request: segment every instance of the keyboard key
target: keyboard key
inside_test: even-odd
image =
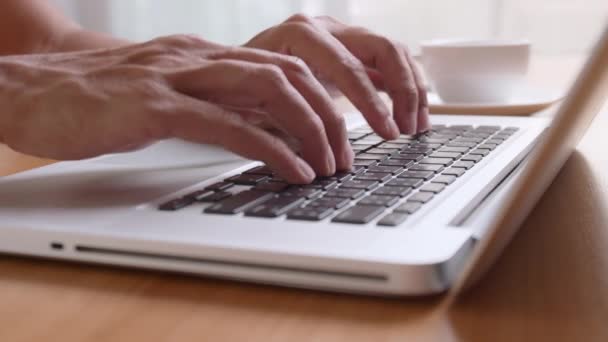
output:
[[[384,182],[392,178],[391,174],[385,173],[379,173],[371,172],[367,171],[369,172],[364,173],[353,178],[353,180],[373,181]]]
[[[462,155],[462,153],[454,152],[434,152],[428,157],[433,158],[448,158],[454,160],[460,158]]]
[[[237,214],[246,210],[249,208],[275,197],[275,194],[267,192],[248,190],[239,193],[233,196],[223,200],[205,209],[204,213],[221,214]]]
[[[165,203],[162,204],[157,208],[161,211],[176,211],[184,208],[189,206],[195,202],[195,199],[192,197],[186,197],[188,196],[176,199],[175,199]]]
[[[492,144],[499,145],[503,143],[503,140],[499,139],[489,139],[485,141],[485,144]]]
[[[379,161],[368,159],[358,159],[356,157],[353,163],[353,166],[365,166],[363,167],[373,166],[379,163],[377,162]]]
[[[342,182],[347,180],[351,178],[352,176],[349,172],[345,172],[339,171],[341,172],[337,172],[332,176],[326,177],[324,178],[335,180],[339,182]]]
[[[362,205],[383,206],[390,207],[399,201],[399,197],[397,196],[370,195],[368,195],[362,199],[356,204],[358,205]]]
[[[385,216],[378,221],[378,225],[383,226],[393,227],[401,225],[402,223],[406,221],[409,216],[404,213],[394,212]]]
[[[451,166],[454,168],[463,168],[468,170],[468,169],[472,168],[475,164],[475,162],[469,161],[457,161]]]
[[[363,133],[349,132],[348,135],[348,139],[355,140],[361,139],[367,136],[369,134]]]
[[[418,163],[420,164],[439,165],[446,166],[450,165],[453,161],[451,158],[425,158]]]
[[[448,185],[452,184],[457,178],[456,176],[448,175],[440,175],[431,180],[432,183],[436,183]]]
[[[303,208],[297,208],[292,210],[288,212],[287,217],[288,219],[297,220],[316,221],[320,221],[326,218],[332,214],[335,210],[330,208],[316,207],[307,207]]]
[[[446,185],[445,184],[437,183],[430,183],[422,186],[419,190],[419,191],[424,192],[429,192],[437,194],[441,192],[445,189]]]
[[[386,148],[374,148],[369,150],[365,153],[374,154],[378,154],[389,155],[399,150],[400,149],[394,148],[390,148],[392,149]]]
[[[346,210],[338,215],[332,219],[332,222],[348,223],[357,224],[365,224],[371,221],[385,211],[387,207],[379,206],[362,206],[356,205]]]
[[[323,197],[310,202],[306,207],[311,207],[315,208],[318,207],[327,208],[340,209],[344,207],[350,203],[350,198],[330,197]]]
[[[221,201],[233,195],[231,194],[233,193],[223,191],[219,191],[206,196],[197,198],[197,201],[205,203],[213,203]]]
[[[407,187],[416,188],[420,186],[424,183],[422,179],[412,178],[398,178],[390,181],[385,184],[385,186],[390,187]]]
[[[362,160],[369,160],[380,161],[384,160],[388,158],[388,156],[379,154],[374,154],[364,153],[356,156],[357,159]]]
[[[400,205],[394,209],[394,212],[405,213],[411,215],[418,211],[422,206],[422,204],[418,202],[407,202]]]
[[[269,217],[269,218],[281,216],[291,209],[297,206],[306,200],[303,198],[284,196],[280,196],[271,199],[249,209],[245,213],[246,216],[259,217]]]
[[[414,161],[412,160],[391,159],[390,159],[384,161],[379,164],[379,166],[395,166],[399,167],[406,168],[414,164]]]
[[[422,179],[427,180],[433,177],[436,174],[432,171],[413,171],[409,170],[402,173],[397,177],[400,178],[405,178]]]
[[[379,166],[376,166],[368,167],[368,172],[380,173],[397,174],[404,170],[404,168],[399,166],[390,166],[383,165]]]
[[[446,170],[441,174],[444,175],[459,177],[462,176],[466,171],[466,169],[460,168],[450,168]]]
[[[407,186],[397,187],[399,186],[383,186],[372,192],[372,195],[393,196],[405,197],[405,196],[409,195],[412,191],[413,187]]]
[[[355,165],[354,165],[350,168],[352,169],[348,172],[352,175],[355,175],[360,174],[364,172],[365,172],[366,168],[365,166]]]
[[[322,195],[322,189],[306,188],[295,186],[293,186],[280,193],[280,196],[293,197],[305,198],[312,199]]]
[[[322,189],[325,190],[331,189],[337,187],[338,185],[339,184],[337,180],[321,178],[317,178],[319,179],[314,180],[309,186]]]
[[[255,167],[249,170],[244,172],[244,174],[249,174],[262,175],[269,176],[273,175],[273,171],[267,166],[257,166],[259,167]]]
[[[281,192],[287,189],[290,185],[286,183],[267,181],[263,181],[265,182],[258,183],[254,188],[255,190],[271,192],[275,192],[276,193]]]
[[[417,164],[410,167],[409,170],[414,171],[431,171],[436,173],[440,172],[445,168],[441,165],[419,164]]]
[[[213,184],[206,187],[205,190],[219,191],[223,191],[228,189],[232,187],[233,185],[232,183],[224,182],[219,182],[214,184]]]
[[[203,198],[210,195],[214,193],[213,191],[209,190],[198,190],[200,191],[196,191],[185,196],[183,197],[188,197],[195,200],[195,201],[199,199],[199,198]]]
[[[490,126],[484,125],[486,126],[480,126],[475,129],[476,131],[480,131],[495,132],[500,130],[502,128],[499,126]]]
[[[418,161],[423,159],[425,155],[426,154],[416,153],[405,153],[402,152],[391,155],[390,158],[392,160],[401,160]]]
[[[484,156],[476,154],[474,155],[470,154],[465,156],[460,159],[462,161],[471,161],[475,163],[476,163],[482,160]]]
[[[378,144],[378,148],[386,149],[390,149],[399,150],[405,146],[407,145],[405,144],[389,142],[387,142],[379,145]]]
[[[425,147],[419,146],[410,146],[406,148],[403,148],[401,152],[404,154],[418,154],[427,155],[433,152],[435,150],[432,148]]]
[[[486,138],[470,137],[457,137],[459,138],[452,140],[455,142],[468,142],[472,143],[477,144],[481,143]]]
[[[342,189],[357,189],[370,190],[378,186],[380,182],[376,181],[358,180],[353,179],[342,183],[340,187]]]
[[[342,198],[357,199],[362,196],[365,192],[365,190],[361,189],[352,189],[339,188],[330,190],[325,194],[324,198],[327,197],[337,197]]]
[[[411,196],[406,200],[409,202],[413,202],[426,203],[431,200],[434,196],[434,193],[430,192],[417,192]]]
[[[442,147],[437,152],[445,153],[443,152],[450,153],[461,153],[461,154],[465,153],[470,150],[469,148],[465,147]]]
[[[481,149],[479,148],[474,150],[469,153],[471,155],[476,155],[487,156],[491,151],[492,150],[486,149]]]
[[[237,175],[227,179],[226,181],[229,182],[239,185],[255,185],[261,182],[269,179],[268,177],[264,175],[250,174],[240,174],[242,175]]]
[[[466,147],[470,149],[471,148],[475,147],[477,144],[478,143],[467,142],[463,142],[451,141],[445,146],[450,147]]]
[[[478,146],[478,149],[483,149],[494,150],[497,146],[497,144],[492,144],[485,142],[487,143],[482,144]]]

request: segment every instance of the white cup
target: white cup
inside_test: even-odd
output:
[[[501,103],[509,101],[517,88],[524,83],[530,60],[530,43],[526,41],[482,40],[436,40],[421,43],[421,60],[432,87],[443,102],[474,103]]]

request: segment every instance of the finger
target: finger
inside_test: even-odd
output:
[[[297,21],[283,23],[283,30],[279,32],[281,36],[273,42],[261,42],[269,45],[274,50],[299,57],[314,70],[333,82],[341,91],[361,112],[366,118],[372,128],[382,136],[388,139],[396,138],[399,132],[390,112],[380,97],[368,76],[362,63],[354,56],[334,37],[322,28],[316,28],[313,23]],[[256,44],[255,40],[251,43]]]
[[[308,184],[314,179],[315,174],[308,164],[294,153],[284,142],[261,129],[247,123],[239,115],[209,103],[196,100],[186,96],[179,96],[180,110],[163,117],[163,122],[168,128],[170,136],[180,138],[192,142],[222,146],[228,150],[249,159],[263,161],[281,177],[293,184]]]
[[[281,69],[273,65],[264,65],[241,61],[219,61],[209,63],[203,67],[170,72],[166,77],[169,82],[178,92],[219,104],[261,110],[276,120],[282,129],[301,142],[303,158],[308,162],[319,175],[332,175],[335,171],[335,158],[331,149],[323,123],[304,98],[290,83]]]
[[[427,87],[424,80],[420,66],[408,52],[406,47],[402,46],[403,51],[404,51],[409,63],[412,67],[412,69],[418,90],[419,99],[418,122],[418,132],[423,132],[427,131],[431,129],[430,116],[430,111],[429,107]]]
[[[265,64],[272,64],[281,68],[289,81],[296,89],[308,102],[321,119],[325,127],[328,139],[336,159],[336,168],[342,170],[350,169],[352,165],[354,154],[348,140],[347,130],[344,117],[336,108],[331,98],[322,85],[314,76],[310,70],[303,61],[298,58],[283,55],[262,50],[250,49],[230,49],[213,55],[211,58],[216,59],[234,59]]]
[[[412,65],[409,59],[409,55],[404,47],[384,37],[375,34],[363,28],[349,27],[333,19],[322,17],[317,20],[341,41],[346,48],[350,51],[368,67],[378,70],[382,77],[386,90],[393,102],[393,112],[401,133],[414,134],[418,132],[417,122],[419,117],[421,91],[425,93],[424,87],[420,85]]]

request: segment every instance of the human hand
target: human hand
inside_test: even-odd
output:
[[[428,104],[425,86],[419,70],[405,46],[382,36],[375,34],[364,28],[345,25],[333,18],[324,16],[313,18],[298,14],[293,16],[283,23],[260,33],[244,46],[263,49],[297,57],[310,67],[318,78],[331,83],[331,87],[339,89],[363,114],[374,129],[385,138],[395,138],[397,134],[394,122],[401,133],[412,134],[430,129]],[[385,90],[393,100],[393,113],[391,114],[378,96],[376,89]]]

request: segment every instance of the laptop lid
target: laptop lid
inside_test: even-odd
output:
[[[591,55],[556,114],[550,126],[539,143],[533,150],[527,162],[523,167],[513,190],[496,216],[488,231],[478,243],[470,261],[458,280],[451,289],[453,295],[471,287],[489,268],[501,253],[565,163],[602,107],[608,94],[608,28],[607,26]]]

